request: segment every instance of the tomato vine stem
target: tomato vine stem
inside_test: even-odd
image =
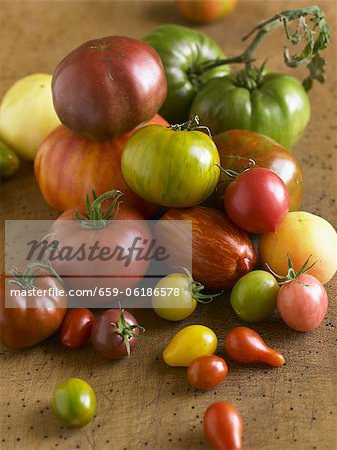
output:
[[[304,8],[285,10],[254,27],[242,40],[244,41],[256,34],[252,42],[240,55],[229,58],[206,62],[200,66],[198,75],[219,66],[235,63],[241,63],[245,65],[244,69],[238,73],[240,78],[244,77],[246,81],[251,80],[255,81],[254,77],[258,76],[261,77],[263,72],[262,68],[258,68],[253,66],[255,52],[260,43],[269,32],[283,25],[288,41],[293,45],[298,45],[303,39],[307,42],[300,54],[290,55],[289,47],[284,49],[284,59],[285,63],[288,67],[295,68],[302,64],[306,64],[309,71],[309,75],[303,82],[304,88],[308,91],[312,86],[314,79],[321,83],[325,82],[325,73],[324,69],[325,61],[320,55],[320,51],[325,49],[329,43],[330,35],[329,26],[325,19],[325,13],[317,6],[310,6]],[[294,31],[290,31],[290,23],[296,20],[296,27]],[[310,18],[311,26],[307,24],[305,19],[308,15]],[[247,85],[246,88],[254,88],[254,82],[251,86]],[[317,28],[319,32],[317,35]]]

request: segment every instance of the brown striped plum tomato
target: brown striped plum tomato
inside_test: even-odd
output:
[[[150,218],[158,211],[159,207],[144,200],[138,196],[127,186],[122,175],[120,163],[121,155],[127,140],[134,131],[110,141],[93,141],[84,139],[63,126],[58,126],[47,138],[40,147],[34,162],[35,176],[43,196],[50,206],[63,211],[84,204],[86,194],[94,188],[97,195],[113,189],[117,189],[123,192],[123,201],[139,210],[146,219]],[[149,123],[168,125],[166,121],[157,114]]]
[[[190,253],[188,249],[190,245],[188,237],[181,232],[181,227],[177,227],[177,220],[184,220],[192,221],[192,264],[193,278],[210,290],[218,290],[231,288],[240,277],[252,270],[256,261],[256,255],[252,243],[247,234],[233,223],[221,212],[211,208],[199,206],[185,209],[170,209],[162,216],[161,220],[172,220],[172,226],[168,222],[165,228],[156,226],[155,233],[159,241],[166,249],[178,266],[187,266],[186,255]]]

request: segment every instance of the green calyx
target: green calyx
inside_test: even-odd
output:
[[[250,67],[242,70],[232,75],[236,86],[244,88],[250,91],[252,91],[260,88],[263,82],[264,76],[264,64],[261,68],[254,67]]]
[[[251,169],[256,166],[256,162],[253,159],[249,158],[242,157],[238,155],[225,155],[225,157],[235,159],[248,161],[248,165],[239,172],[231,169],[224,168],[220,165],[216,164],[219,169],[231,179],[234,179],[243,173]],[[227,181],[228,180],[224,180],[219,183],[220,184]]]
[[[81,221],[81,227],[84,229],[101,229],[106,227],[108,223],[117,218],[119,211],[120,199],[123,194],[118,190],[112,190],[105,193],[97,197],[97,196],[93,188],[92,193],[93,200],[94,201],[90,202],[89,194],[87,194],[86,199],[86,216],[82,215],[76,210],[74,212],[76,218]],[[107,210],[103,213],[102,205],[104,201],[109,200],[107,199],[111,199],[111,202]]]
[[[26,266],[25,270],[20,271],[17,266],[13,266],[10,270],[13,274],[14,278],[9,280],[10,283],[16,284],[23,289],[33,289],[35,285],[36,274],[41,270],[48,272],[52,277],[55,277],[62,285],[62,280],[60,277],[51,265],[50,261],[45,262],[36,263],[31,263]]]
[[[282,285],[287,284],[291,282],[295,282],[302,285],[306,286],[310,286],[309,285],[302,282],[297,279],[297,278],[306,273],[319,261],[316,261],[309,266],[308,266],[310,258],[313,256],[311,254],[297,273],[295,269],[294,269],[292,261],[289,255],[288,256],[288,272],[286,276],[282,276],[276,273],[272,270],[268,264],[266,264],[267,267],[270,272],[277,278],[284,281],[279,282],[279,285]]]
[[[213,301],[213,298],[219,296],[223,294],[223,291],[211,295],[203,294],[202,293],[203,289],[204,291],[204,287],[201,283],[194,281],[194,280],[190,271],[184,267],[182,267],[182,268],[188,277],[189,279],[189,287],[190,293],[193,299],[200,303],[207,304]]]
[[[130,356],[131,352],[130,343],[129,341],[133,338],[138,338],[136,339],[143,337],[138,334],[134,333],[134,330],[137,329],[144,333],[146,329],[142,326],[138,324],[130,325],[126,322],[124,314],[123,315],[124,310],[121,310],[121,311],[117,324],[113,322],[109,323],[113,326],[116,333],[122,336],[127,352],[128,356]]]
[[[209,136],[210,137],[212,138],[211,132],[207,126],[204,126],[200,124],[200,120],[198,116],[196,115],[195,115],[188,121],[181,124],[177,124],[168,126],[167,128],[173,131],[190,131],[201,130],[205,130]]]

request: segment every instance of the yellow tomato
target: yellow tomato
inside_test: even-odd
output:
[[[212,22],[226,16],[232,12],[236,5],[237,0],[176,0],[176,4],[178,9],[185,18],[189,21],[193,23],[205,23]]]
[[[156,286],[152,298],[152,305],[156,313],[161,317],[167,320],[176,321],[183,320],[192,314],[196,307],[197,303],[196,299],[192,295],[190,287],[191,283],[189,277],[185,274],[170,274],[159,281]]]
[[[166,363],[171,366],[177,366],[188,367],[195,358],[205,355],[212,355],[215,351],[217,347],[217,338],[214,332],[208,327],[200,325],[192,325],[180,330],[173,338],[163,352],[163,358]]]
[[[52,75],[39,73],[27,76],[18,80],[7,92],[3,98],[0,107],[0,137],[20,156],[25,159],[33,160],[38,149],[41,143],[54,128],[60,124],[58,117],[55,112],[52,99],[51,83]]]
[[[285,276],[288,271],[288,255],[290,256],[295,270],[299,271],[309,256],[311,255],[310,263],[317,261],[308,273],[318,279],[322,284],[326,284],[334,275],[337,269],[337,239],[335,230],[329,222],[322,218],[311,213],[300,211],[295,211],[289,213],[279,227],[276,233],[267,233],[262,236],[259,245],[259,254],[260,262],[264,265],[268,264],[271,269],[279,275]]]

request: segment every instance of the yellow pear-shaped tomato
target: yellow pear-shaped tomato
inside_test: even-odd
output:
[[[214,332],[208,327],[200,325],[192,325],[180,330],[173,338],[163,352],[163,358],[166,363],[171,366],[177,366],[188,367],[193,360],[198,357],[204,355],[212,355],[215,351],[217,347],[217,338]]]

